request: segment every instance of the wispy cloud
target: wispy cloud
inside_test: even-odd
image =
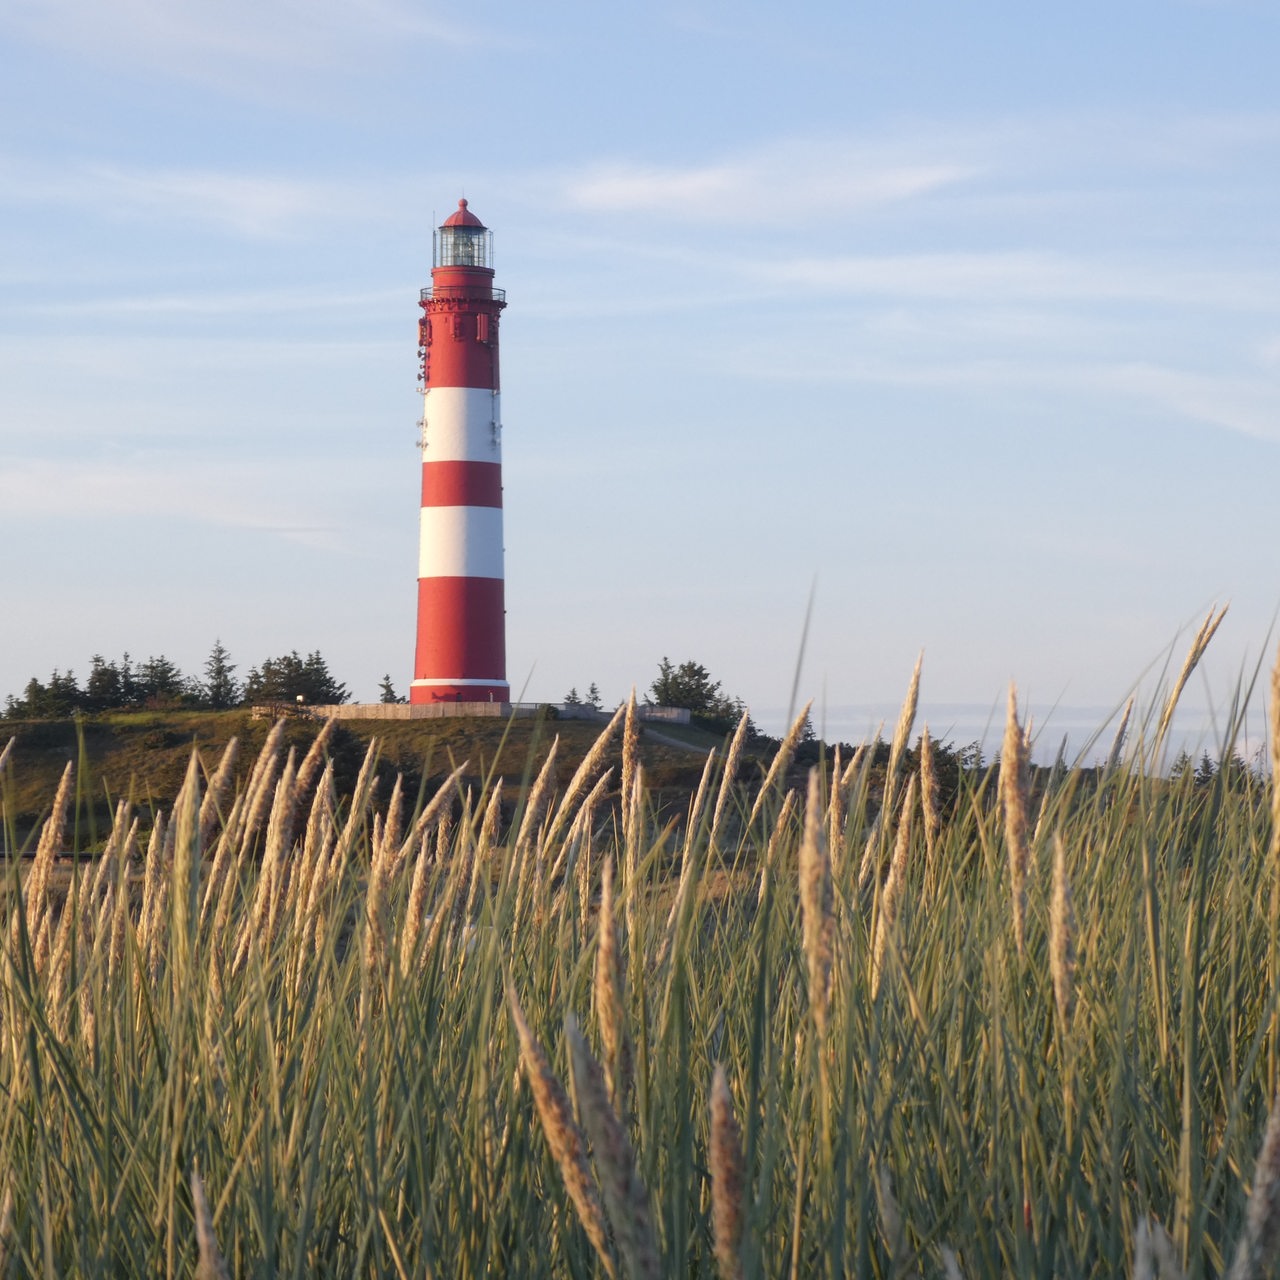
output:
[[[1155,363],[1070,359],[983,357],[947,360],[924,352],[909,359],[867,355],[842,356],[795,365],[776,359],[766,359],[759,352],[743,352],[737,371],[743,377],[954,389],[992,393],[1007,391],[1038,392],[1056,401],[1096,396],[1114,405],[1119,397],[1157,408],[1182,419],[1271,442],[1280,441],[1280,378],[1229,371],[1189,371]]]
[[[998,301],[1132,301],[1210,304],[1238,309],[1276,309],[1277,278],[1222,267],[1188,268],[1176,262],[1143,263],[1132,256],[1111,258],[1053,251],[998,250],[986,252],[956,252],[790,258],[765,264],[746,258],[738,263],[739,270],[756,274],[764,280],[785,279],[789,285],[829,294],[855,293],[910,298],[965,299],[978,303]]]
[[[796,237],[824,230],[815,221],[942,195],[947,218],[971,208],[988,221],[992,212],[1028,210],[1042,217],[1057,209],[1079,216],[1083,206],[1096,218],[1133,192],[1228,164],[1238,167],[1242,155],[1253,157],[1264,173],[1280,143],[1280,112],[1163,113],[1103,112],[953,122],[933,120],[901,121],[867,137],[831,136],[775,139],[744,150],[677,165],[618,158],[599,161],[560,178],[560,198],[573,208],[609,214],[660,214],[730,226],[771,225],[790,227]]]
[[[13,0],[4,7],[1,24],[31,40],[80,53],[101,62],[149,65],[181,78],[211,81],[223,78],[237,66],[285,65],[291,68],[318,70],[358,60],[362,51],[371,53],[387,45],[420,40],[460,45],[476,40],[476,27],[433,13],[430,6],[390,0],[72,0]]]
[[[571,206],[587,210],[618,213],[663,213],[678,219],[745,221],[792,225],[797,236],[819,233],[815,220],[924,195],[969,179],[977,172],[971,164],[939,158],[896,159],[882,150],[832,143],[792,141],[703,165],[663,166],[618,161],[599,164],[568,178],[564,197]]]
[[[1036,328],[1073,322],[1098,329],[1125,323],[1129,307],[1203,308],[1263,317],[1280,312],[1280,272],[1203,260],[1206,252],[1103,254],[1082,249],[996,249],[794,256],[785,252],[728,253],[715,244],[686,241],[673,245],[595,246],[596,255],[635,265],[667,264],[667,272],[635,271],[631,289],[603,300],[564,290],[559,282],[527,304],[541,315],[581,312],[620,315],[731,308],[764,301],[805,299],[807,305],[851,301],[902,306],[876,322],[906,328],[955,331],[960,316],[970,335],[983,328],[1020,340],[1033,317]],[[1280,340],[1265,342],[1260,354],[1263,362],[1280,360]],[[927,302],[951,307],[945,314],[919,310]],[[1020,308],[1017,326],[1009,332],[1008,313]],[[990,323],[997,309],[1006,309],[996,325]],[[686,282],[685,289],[672,289],[672,280]]]
[[[33,317],[101,318],[196,317],[240,317],[341,312],[348,321],[353,315],[373,311],[382,316],[405,305],[406,291],[402,288],[352,292],[323,293],[298,289],[250,291],[233,293],[205,292],[90,297],[64,301],[22,303],[15,301],[3,307],[3,313]]]
[[[337,551],[344,549],[343,531],[337,521],[317,520],[317,492],[323,485],[323,473],[308,477],[298,476],[299,464],[295,459],[271,467],[256,459],[252,466],[202,459],[198,471],[174,458],[139,457],[129,462],[55,460],[20,458],[0,458],[0,511],[5,521],[68,517],[87,522],[124,518],[159,518],[220,527],[262,531],[313,548]]]
[[[328,182],[205,168],[165,167],[129,167],[90,161],[55,166],[8,157],[0,159],[0,203],[55,206],[79,209],[107,219],[156,222],[218,228],[247,237],[297,236],[322,222],[374,216],[383,203],[376,194],[353,183]]]
[[[1234,432],[1269,441],[1280,441],[1280,380],[1200,373],[1146,364],[1132,364],[1107,370],[1100,377],[1101,385],[1151,402],[1184,417]]]

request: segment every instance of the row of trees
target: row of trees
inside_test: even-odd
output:
[[[33,676],[20,697],[8,696],[4,709],[5,718],[49,718],[72,714],[155,707],[181,707],[222,710],[248,704],[305,702],[312,705],[339,704],[350,700],[346,685],[333,678],[319,650],[303,656],[295,650],[251,668],[243,682],[236,677],[237,667],[225,646],[218,639],[205,662],[202,677],[188,676],[164,654],[135,662],[126,651],[121,660],[108,660],[99,654],[92,655],[88,674],[82,684],[72,671],[54,671],[45,683]],[[691,660],[676,664],[664,655],[645,700],[657,705],[687,708],[699,723],[715,732],[726,732],[738,722],[746,707],[740,698],[727,695],[702,664]],[[603,709],[602,695],[594,680],[583,697],[574,686],[563,698],[565,704]],[[382,703],[403,702],[387,674],[379,686]],[[749,723],[749,736],[757,737],[754,725]]]
[[[653,705],[686,708],[700,721],[718,730],[736,725],[746,706],[741,700],[722,693],[721,682],[712,680],[710,674],[702,664],[692,661],[683,662],[677,666],[664,656],[659,665],[659,673],[646,694],[645,701]],[[603,699],[597,684],[593,680],[584,695],[580,695],[575,685],[561,699],[564,706],[587,706],[599,711],[604,709]]]
[[[236,679],[237,666],[220,640],[215,642],[200,677],[185,675],[174,662],[161,654],[136,663],[126,651],[121,660],[108,660],[97,654],[91,656],[89,672],[82,685],[73,672],[54,670],[46,683],[33,676],[28,682],[21,698],[11,695],[5,701],[4,718],[47,718],[122,709],[181,707],[222,710],[248,704],[295,702],[300,697],[309,704],[346,703],[350,695],[345,685],[333,678],[319,650],[302,657],[296,650],[251,668],[243,681]],[[397,701],[388,677],[383,683],[383,701]]]
[[[1170,777],[1174,782],[1190,776],[1198,788],[1208,788],[1220,777],[1228,789],[1246,789],[1249,784],[1260,785],[1266,782],[1266,772],[1260,759],[1250,765],[1236,749],[1226,757],[1216,760],[1211,757],[1207,750],[1203,751],[1198,763],[1194,763],[1188,751],[1183,747],[1170,768]]]
[[[575,686],[571,688],[561,701],[566,706],[588,706],[596,710],[603,710],[603,698],[594,680],[589,686],[585,696],[579,695]]]
[[[170,707],[222,710],[248,704],[295,702],[299,697],[311,705],[339,704],[350,700],[347,687],[333,678],[319,650],[303,656],[295,650],[252,667],[243,682],[236,677],[237,667],[225,646],[218,639],[204,664],[202,676],[188,676],[164,654],[136,661],[126,652],[120,660],[108,660],[99,654],[91,656],[88,675],[81,684],[72,670],[54,670],[46,682],[32,676],[20,697],[9,695],[3,711],[6,718],[45,718],[113,710]],[[690,660],[676,665],[664,656],[645,700],[658,705],[688,708],[701,724],[722,732],[736,724],[746,706],[740,698],[727,696],[702,664]],[[603,709],[602,694],[594,680],[582,696],[572,687],[562,700],[567,704]],[[383,703],[403,702],[387,674],[378,688]]]
[[[658,674],[645,695],[645,702],[654,705],[689,709],[696,723],[714,732],[727,732],[736,726],[747,707],[742,699],[724,693],[721,682],[713,679],[704,665],[691,660],[676,664],[664,655],[659,664]],[[563,696],[562,703],[566,706],[587,706],[599,711],[604,709],[603,698],[594,680],[589,686],[585,695],[580,695],[575,685]],[[762,739],[752,720],[748,719],[748,739],[755,742]]]

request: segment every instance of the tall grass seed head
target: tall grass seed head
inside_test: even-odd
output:
[[[596,1251],[606,1272],[613,1279],[616,1273],[609,1246],[603,1207],[588,1161],[586,1140],[574,1119],[568,1096],[530,1028],[514,991],[508,988],[508,999],[519,1042],[521,1059],[547,1143],[584,1230]]]
[[[586,1043],[572,1013],[566,1019],[566,1037],[569,1043],[575,1091],[584,1127],[591,1141],[604,1203],[626,1274],[632,1280],[659,1280],[662,1273],[647,1191],[639,1176],[634,1151],[608,1096],[602,1071]]]
[[[720,1280],[741,1280],[743,1273],[741,1251],[745,1214],[746,1184],[741,1132],[735,1114],[726,1075],[722,1065],[717,1063],[713,1076],[710,1101],[710,1139],[709,1162],[711,1177],[712,1221],[714,1251]]]
[[[807,962],[810,1004],[819,1035],[825,1033],[833,956],[834,916],[830,858],[825,834],[821,801],[819,770],[810,769],[803,833],[799,853],[799,881],[803,942]]]
[[[1063,1030],[1069,1030],[1075,1005],[1076,927],[1072,889],[1067,875],[1065,847],[1060,835],[1055,834],[1053,880],[1050,925],[1050,965],[1056,1003]]]

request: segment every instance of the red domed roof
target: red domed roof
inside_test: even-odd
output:
[[[458,210],[451,215],[442,223],[442,227],[468,227],[486,229],[483,223],[468,209],[468,201],[464,198],[459,200]]]

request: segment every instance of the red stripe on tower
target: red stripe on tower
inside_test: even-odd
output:
[[[419,340],[424,408],[422,427],[423,461],[416,655],[410,702],[509,701],[505,669],[505,631],[498,334],[499,315],[505,304],[504,291],[493,288],[492,235],[461,199],[458,209],[436,231],[431,285],[422,291]]]
[[[495,463],[462,461],[464,462],[437,462],[424,466],[422,506],[473,506],[502,507],[501,466]]]

